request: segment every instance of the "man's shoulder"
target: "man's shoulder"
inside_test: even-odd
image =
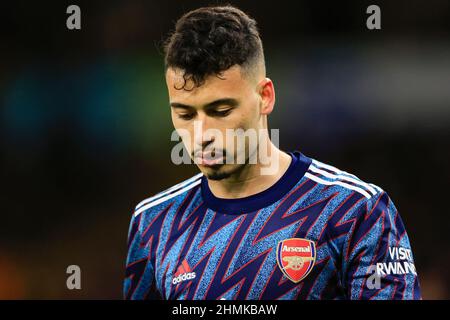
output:
[[[360,215],[364,215],[366,211],[370,211],[381,199],[384,203],[389,204],[390,200],[388,195],[382,188],[377,185],[359,177],[354,174],[329,164],[319,161],[315,159],[311,159],[311,163],[306,172],[305,177],[314,183],[310,200],[311,204],[320,201],[327,201],[328,205],[324,213],[334,222],[355,218]]]
[[[166,207],[170,203],[182,198],[191,190],[200,184],[203,174],[199,173],[172,186],[154,195],[139,202],[135,208],[134,212],[134,216],[137,216],[144,212],[157,210],[162,206]]]
[[[382,188],[375,184],[362,179],[354,174],[348,172],[329,164],[311,158],[311,162],[305,175],[305,177],[316,183],[319,188],[317,188],[318,191],[327,193],[338,194],[345,197],[353,195],[357,197],[363,197],[368,200],[375,196],[385,192]]]
[[[353,174],[328,164],[312,159],[310,166],[305,174],[305,178],[309,179],[314,183],[308,201],[308,205],[318,204],[326,202],[326,205],[321,213],[326,217],[328,231],[334,238],[347,233],[357,220],[359,225],[365,220],[364,229],[371,223],[375,224],[382,215],[390,215],[396,212],[393,204],[388,195],[382,188],[375,184],[366,181]]]

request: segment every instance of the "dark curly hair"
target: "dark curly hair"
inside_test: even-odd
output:
[[[264,57],[262,44],[257,27],[256,21],[237,8],[230,5],[222,6],[203,7],[186,13],[177,21],[174,32],[169,36],[164,45],[165,61],[165,68],[179,68],[184,72],[183,76],[184,82],[183,86],[177,89],[186,89],[187,80],[192,80],[195,87],[201,86],[209,75],[215,75],[220,78],[221,73],[235,65],[239,65],[244,72],[253,72],[260,62],[264,66]]]

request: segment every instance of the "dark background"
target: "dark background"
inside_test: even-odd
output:
[[[195,174],[198,170],[192,165],[174,166],[170,160],[172,126],[163,72],[163,61],[160,45],[180,15],[191,9],[221,1],[17,1],[0,4],[0,78],[2,191],[0,195],[0,298],[51,299],[92,298],[121,298],[128,227],[133,208],[141,200]],[[275,82],[277,104],[269,122],[270,128],[280,128],[280,147],[285,150],[297,149],[309,156],[338,167],[385,189],[394,201],[408,230],[425,299],[450,299],[450,240],[448,200],[450,149],[450,1],[230,1],[258,20],[266,54],[268,76]],[[82,30],[70,31],[66,28],[66,7],[74,3],[81,7]],[[381,7],[382,30],[369,31],[366,27],[366,7],[374,3]],[[66,268],[74,263],[82,269],[82,291],[66,289]]]

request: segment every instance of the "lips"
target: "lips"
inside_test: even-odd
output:
[[[196,158],[196,163],[200,165],[207,166],[212,166],[219,165],[223,164],[222,157],[217,159],[212,159]]]
[[[217,153],[211,152],[197,152],[195,155],[194,160],[197,164],[205,166],[212,166],[216,165],[223,164],[223,153]]]

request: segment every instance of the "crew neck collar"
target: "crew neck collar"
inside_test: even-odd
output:
[[[239,214],[252,212],[268,206],[274,203],[286,195],[297,183],[304,175],[308,168],[312,160],[296,150],[291,152],[286,152],[293,158],[288,168],[278,181],[266,190],[260,192],[246,197],[233,199],[219,198],[214,195],[210,190],[206,176],[202,176],[201,187],[202,196],[206,206],[218,212],[229,214]]]

